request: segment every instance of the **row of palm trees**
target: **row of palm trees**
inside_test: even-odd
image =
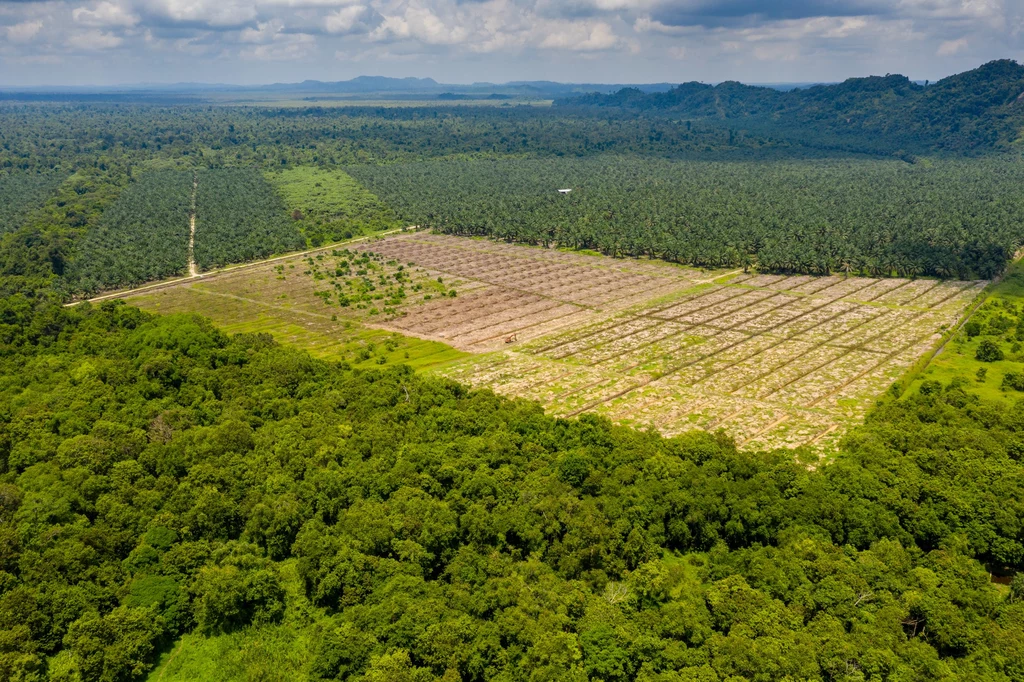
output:
[[[706,267],[756,267],[763,271],[820,274],[839,272],[885,276],[991,277],[1001,271],[1024,239],[1024,194],[1017,189],[1024,180],[1024,164],[1000,160],[935,162],[925,167],[889,161],[825,161],[738,163],[685,162],[617,157],[586,159],[510,159],[490,161],[439,161],[348,169],[410,222],[454,234],[485,236],[508,241],[594,250],[613,256],[646,256]],[[573,187],[567,196],[555,190]]]

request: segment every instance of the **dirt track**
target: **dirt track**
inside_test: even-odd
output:
[[[191,200],[190,223],[190,233],[188,251],[189,277],[199,277],[199,272],[195,261],[194,252],[194,247],[196,227],[196,204],[198,184],[198,174],[194,174],[193,190]]]

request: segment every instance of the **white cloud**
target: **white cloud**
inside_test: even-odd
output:
[[[257,20],[259,14],[255,5],[250,2],[240,2],[236,0],[142,0],[145,10],[159,19],[182,24],[197,24],[212,28],[226,28],[239,27],[251,24]]]
[[[574,22],[565,24],[545,37],[540,43],[541,48],[578,51],[595,51],[612,49],[619,44],[619,40],[609,24],[603,21],[594,23]]]
[[[239,41],[253,46],[244,48],[240,52],[242,58],[269,61],[274,61],[298,59],[307,56],[317,46],[314,36],[308,34],[287,32],[281,22],[276,20],[258,24],[256,28],[247,28],[240,32]]]
[[[140,17],[129,10],[112,2],[104,1],[98,3],[91,9],[84,7],[79,7],[73,10],[72,17],[76,23],[96,27],[132,27],[139,23]]]
[[[944,41],[940,44],[936,52],[937,56],[950,56],[955,55],[967,49],[968,47],[968,40],[965,38],[958,38],[960,39]]]
[[[104,50],[119,47],[124,42],[122,38],[110,32],[106,32],[98,30],[89,30],[87,31],[73,33],[67,40],[67,45],[73,48],[87,51]]]
[[[650,32],[668,35],[676,35],[691,34],[698,31],[693,27],[683,26],[671,26],[657,20],[652,19],[649,15],[644,15],[636,19],[633,25],[634,32],[643,33]]]
[[[469,26],[462,22],[449,26],[432,10],[417,3],[412,3],[399,13],[390,15],[384,14],[382,24],[370,34],[371,39],[377,40],[400,39],[413,39],[428,45],[453,45],[465,42],[471,35]]]
[[[21,23],[6,27],[7,39],[13,43],[26,43],[32,41],[39,33],[43,27],[43,23],[40,19],[33,21],[26,21]]]
[[[324,27],[327,32],[333,34],[348,34],[360,29],[366,29],[363,19],[369,14],[369,8],[364,5],[357,4],[344,7],[331,14],[328,14],[324,19]]]

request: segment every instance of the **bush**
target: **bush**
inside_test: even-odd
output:
[[[988,339],[984,339],[980,343],[976,352],[976,359],[983,362],[994,362],[1003,360],[1004,356],[1003,352],[996,343]]]
[[[150,662],[158,639],[163,634],[164,622],[152,609],[121,606],[103,617],[95,613],[84,616],[72,624],[64,641],[74,655],[84,681],[120,682],[138,679],[152,666]]]
[[[284,591],[272,566],[266,561],[246,552],[255,547],[241,545],[232,549],[240,551],[225,558],[221,565],[213,566],[207,565],[200,570],[191,589],[194,596],[193,608],[196,621],[200,630],[206,633],[229,632],[253,623],[262,624],[278,621],[284,612]]]
[[[1016,372],[1009,372],[1004,375],[1001,387],[1004,390],[1014,390],[1024,392],[1024,373]]]

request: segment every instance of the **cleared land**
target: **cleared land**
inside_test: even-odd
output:
[[[459,282],[437,283],[439,274],[386,261],[380,256],[329,247],[322,251],[275,259],[271,262],[226,271],[191,280],[181,280],[151,289],[119,296],[144,309],[163,314],[195,312],[208,317],[229,333],[263,332],[272,334],[278,341],[305,348],[318,357],[347,361],[357,366],[374,366],[402,362],[422,371],[463,358],[467,355],[441,343],[401,335],[373,323],[386,318],[395,305],[416,306],[439,295],[450,295]]]
[[[900,378],[960,317],[987,282],[766,275],[700,271],[652,261],[622,260],[425,233],[412,233],[352,246],[389,272],[356,273],[351,256],[337,252],[240,271],[135,297],[132,301],[152,310],[196,310],[235,331],[266,330],[325,355],[358,359],[359,335],[399,333],[403,344],[432,343],[422,360],[409,356],[414,365],[475,386],[541,401],[553,413],[566,416],[595,411],[623,423],[652,427],[670,435],[696,428],[725,430],[747,449],[830,445],[860,419],[892,382]],[[409,279],[395,283],[399,267]],[[403,360],[399,350],[385,362]],[[366,279],[377,285],[366,291]]]

